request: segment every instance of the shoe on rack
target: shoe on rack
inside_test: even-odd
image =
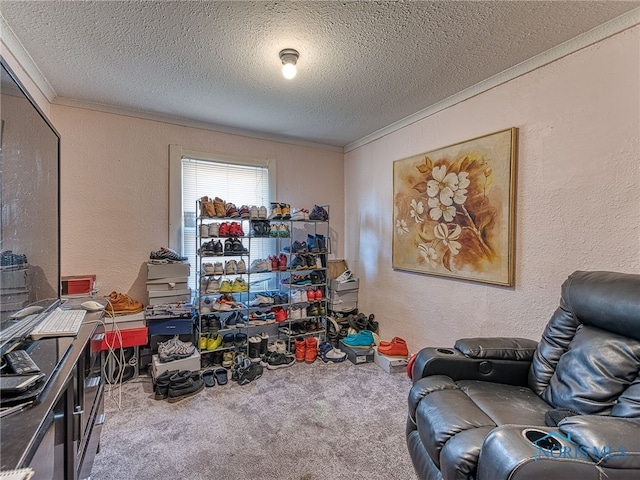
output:
[[[232,250],[234,255],[238,255],[247,254],[249,253],[248,249],[243,245],[241,240],[237,238],[233,238],[233,245]]]
[[[248,356],[251,361],[255,363],[260,361],[260,346],[262,341],[261,337],[257,336],[252,336],[248,338]]]
[[[207,263],[203,263],[203,275],[213,275],[215,274],[214,267],[212,263],[206,262]]]
[[[226,348],[231,347],[234,345],[235,339],[235,335],[232,333],[228,333],[223,336],[222,346]],[[229,327],[232,328],[236,328],[234,327]],[[223,362],[223,366],[225,366],[224,364]]]
[[[209,200],[208,196],[203,196],[200,200],[200,216],[204,218],[210,218],[215,216],[215,210],[213,202]]]
[[[318,351],[318,340],[314,337],[307,337],[305,340],[305,362],[309,364],[313,363],[316,360]]]
[[[279,236],[278,224],[274,223],[271,223],[270,226],[269,237],[270,237],[274,238]]]
[[[357,348],[371,348],[374,344],[373,332],[366,330],[362,330],[354,334],[350,334],[342,340],[344,344],[350,347]]]
[[[295,349],[295,358],[297,362],[304,362],[306,355],[306,343],[304,337],[296,337],[294,341]]]
[[[286,238],[290,237],[290,230],[288,225],[283,223],[282,223],[278,225],[278,236],[282,238]]]
[[[233,250],[234,248],[234,243],[233,239],[229,237],[225,240],[224,247],[224,256],[231,256],[235,254]]]
[[[221,284],[220,283],[219,292],[222,293],[229,293],[233,292],[233,286],[230,280],[223,280]]]
[[[207,350],[214,350],[218,348],[222,343],[223,339],[222,335],[216,334],[215,334],[209,338],[207,342]]]
[[[224,273],[223,266],[222,262],[214,262],[213,269],[213,274],[216,275],[223,275]]]
[[[225,202],[221,198],[217,197],[215,197],[213,201],[213,203],[215,211],[215,217],[224,218],[226,213]]]
[[[322,221],[326,221],[330,218],[329,217],[327,210],[323,207],[321,206],[315,205],[311,212],[310,211],[309,218],[311,220]]]
[[[309,218],[309,214],[308,210],[303,208],[301,209],[297,209],[293,208],[291,216],[291,220],[295,221],[308,220]]]
[[[238,261],[236,266],[237,274],[246,274],[247,272],[246,268],[246,264],[244,260],[242,259]]]
[[[287,258],[285,254],[281,253],[278,257],[278,270],[282,271],[286,271],[287,269]]]
[[[239,216],[242,218],[247,219],[251,217],[251,212],[250,208],[246,205],[242,205],[239,210]]]
[[[219,235],[220,224],[216,222],[208,225],[208,236],[211,237],[218,237]]]
[[[220,278],[211,277],[213,278],[209,278],[208,284],[205,290],[206,295],[207,294],[215,294],[220,292]],[[203,277],[206,278],[208,277]]]
[[[261,219],[267,219],[267,208],[264,206],[260,206],[258,209],[258,218]]]
[[[200,236],[202,238],[206,238],[210,236],[209,233],[209,225],[207,224],[201,224],[199,228]]]
[[[256,205],[252,205],[249,210],[249,218],[253,220],[258,219],[259,217],[259,210],[257,206]]]
[[[280,208],[283,221],[284,220],[289,220],[291,217],[291,208],[289,204],[284,203],[280,203]]]
[[[268,219],[273,220],[278,220],[282,218],[282,211],[279,203],[273,202],[271,202],[271,213],[268,218]]]
[[[219,223],[218,231],[218,235],[215,236],[224,237],[229,237],[230,235],[230,225],[228,222],[224,222],[220,224]]]
[[[203,334],[200,336],[199,345],[200,350],[207,350],[208,339],[207,335]]]
[[[231,368],[234,363],[234,361],[235,357],[234,352],[228,351],[223,353],[222,367],[227,368]],[[233,338],[233,334],[229,334],[232,336]]]
[[[234,280],[232,287],[232,292],[234,293],[238,293],[247,292],[248,290],[248,285],[244,279],[239,277]]]
[[[235,260],[229,260],[225,262],[225,268],[224,266],[225,274],[228,275],[232,275],[237,274],[237,261]]]
[[[237,218],[239,215],[237,208],[233,203],[226,203],[225,208],[225,217],[230,218]]]
[[[213,245],[212,250],[214,255],[217,256],[222,256],[223,254],[223,246],[220,240],[217,240]]]

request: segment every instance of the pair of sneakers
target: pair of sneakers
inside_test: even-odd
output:
[[[301,337],[296,337],[294,341],[295,349],[295,358],[297,362],[303,362],[310,364],[316,360],[318,352],[318,340],[314,337],[309,337],[305,338]]]
[[[258,362],[253,362],[242,354],[240,353],[235,358],[232,368],[232,380],[236,381],[240,385],[246,385],[261,377],[263,373],[263,368]]]
[[[167,399],[169,403],[173,403],[196,394],[204,388],[204,382],[199,371],[187,371],[171,370],[165,372],[158,376],[154,387],[155,399],[160,400]]]
[[[195,346],[190,342],[183,342],[179,340],[179,336],[177,335],[164,342],[158,343],[158,357],[161,363],[165,363],[171,361],[190,357],[196,350]]]
[[[319,345],[318,350],[318,354],[324,363],[338,363],[343,362],[347,358],[347,354],[339,349],[334,347],[331,343],[324,341]]]

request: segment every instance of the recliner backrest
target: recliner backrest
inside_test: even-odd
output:
[[[571,275],[563,284],[560,305],[547,325],[535,354],[529,373],[529,387],[555,408],[567,408],[583,414],[598,414],[640,418],[640,275],[609,272],[586,272],[579,271]]]

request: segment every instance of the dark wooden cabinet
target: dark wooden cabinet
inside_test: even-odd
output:
[[[103,328],[88,317],[77,337],[40,340],[26,347],[33,359],[49,376],[46,386],[34,405],[22,411],[3,418],[1,425],[1,444],[2,470],[29,466],[35,470],[34,479],[78,480],[89,477],[94,458],[98,450],[101,430],[105,418],[103,393],[104,389],[100,350],[100,344],[104,335]]]

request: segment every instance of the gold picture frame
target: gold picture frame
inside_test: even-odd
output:
[[[518,129],[513,127],[393,162],[393,228],[392,265],[394,269],[507,286],[514,286],[515,195]]]

